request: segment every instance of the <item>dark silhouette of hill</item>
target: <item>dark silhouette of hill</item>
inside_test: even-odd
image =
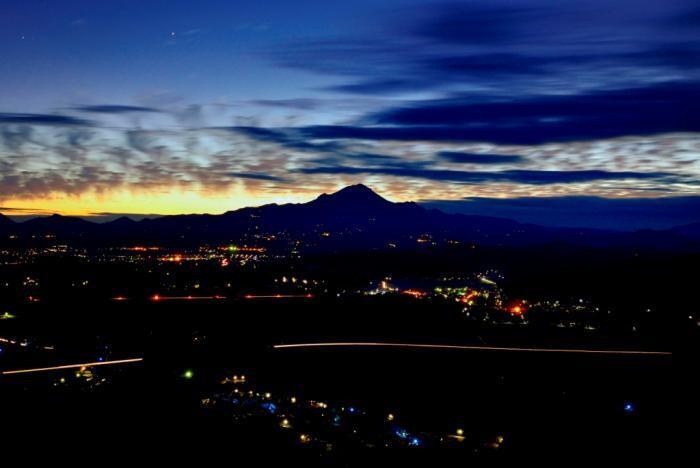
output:
[[[700,242],[700,222],[699,222],[689,224],[672,228],[671,231],[688,239],[698,242]]]
[[[446,213],[410,202],[395,203],[385,199],[364,185],[353,185],[331,194],[323,194],[310,202],[294,204],[272,204],[229,211],[220,215],[198,214],[164,216],[137,221],[124,217],[102,224],[95,223],[79,218],[55,215],[31,219],[22,223],[0,221],[0,236],[6,240],[9,233],[25,238],[49,235],[68,240],[77,240],[94,244],[105,244],[143,242],[186,244],[199,244],[203,242],[242,242],[253,243],[262,238],[288,243],[298,241],[302,247],[336,250],[386,247],[389,243],[400,246],[449,242],[495,246],[528,246],[558,244],[589,247],[683,251],[700,249],[700,223],[662,231],[646,230],[627,232],[578,228],[556,228],[520,223],[502,218]]]
[[[1,213],[0,214],[0,227],[3,226],[10,226],[14,224],[14,221],[9,218]]]

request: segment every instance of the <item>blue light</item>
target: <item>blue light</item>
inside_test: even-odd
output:
[[[104,358],[100,356],[99,358],[98,356],[98,361],[100,362],[104,361]]]
[[[261,404],[261,407],[273,414],[276,413],[277,409],[277,408],[275,404],[270,402],[266,402]]]
[[[355,411],[356,411],[354,407],[348,407],[348,411],[351,413],[355,413]]]
[[[409,445],[414,446],[419,446],[421,443],[420,439],[419,439],[415,437],[414,438],[413,437],[409,443]]]
[[[408,438],[408,434],[406,430],[404,429],[398,429],[395,431],[395,435],[400,438],[404,439]]]
[[[630,403],[625,403],[624,407],[623,407],[625,411],[629,413],[634,411],[634,406]]]

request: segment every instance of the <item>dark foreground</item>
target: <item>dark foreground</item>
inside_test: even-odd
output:
[[[3,356],[3,369],[60,363],[143,357],[142,363],[1,376],[3,425],[7,446],[35,456],[85,461],[124,456],[169,460],[237,459],[247,452],[262,462],[280,458],[287,464],[346,466],[382,461],[436,465],[443,461],[577,460],[583,457],[630,459],[664,454],[669,449],[673,394],[670,356],[622,356],[494,351],[366,348],[274,349],[272,344],[311,341],[389,341],[556,347],[564,343],[577,348],[603,349],[616,345],[603,339],[562,331],[560,335],[450,323],[450,317],[425,319],[425,310],[381,303],[285,303],[232,304],[140,304],[103,306],[98,310],[80,307],[70,313],[37,309],[13,324],[15,336],[32,329],[34,344],[52,342],[53,351],[35,349]]]

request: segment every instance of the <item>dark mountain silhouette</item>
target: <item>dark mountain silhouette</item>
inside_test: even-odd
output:
[[[40,236],[45,236],[49,235],[67,239],[84,237],[92,233],[96,233],[98,225],[92,222],[79,218],[54,214],[49,216],[33,218],[21,223],[16,223],[16,229],[20,234]]]
[[[672,228],[671,231],[679,235],[697,242],[700,242],[700,222],[699,222],[689,224]]]
[[[14,221],[1,213],[0,214],[0,226],[10,226],[14,224]]]
[[[112,220],[105,223],[105,225],[109,225],[113,227],[132,227],[135,225],[136,221],[126,216],[122,216],[120,217]]]
[[[186,244],[200,244],[204,242],[238,242],[255,243],[260,239],[274,239],[282,243],[299,242],[301,247],[327,249],[356,249],[382,247],[390,244],[414,246],[418,243],[443,243],[448,241],[493,246],[524,246],[557,244],[610,248],[671,250],[700,250],[699,223],[670,230],[626,232],[589,229],[543,227],[495,217],[452,214],[433,209],[427,209],[413,202],[395,203],[385,199],[364,185],[353,185],[331,194],[323,194],[310,202],[297,204],[272,204],[230,211],[220,215],[200,214],[165,216],[135,221],[125,216],[100,225],[78,218],[56,215],[31,219],[22,223],[0,223],[0,236],[5,239],[10,232],[24,237],[53,235],[58,238],[101,244],[144,242]]]

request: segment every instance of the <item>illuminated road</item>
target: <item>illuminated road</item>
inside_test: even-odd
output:
[[[274,345],[273,349],[298,349],[313,348],[336,347],[378,347],[393,348],[416,349],[441,349],[464,350],[489,351],[516,352],[555,353],[618,355],[649,356],[671,356],[672,352],[659,351],[615,350],[575,349],[565,348],[536,348],[514,347],[480,346],[405,343],[381,342],[320,342],[318,343],[304,343],[284,344]]]
[[[22,374],[27,373],[42,372],[77,368],[101,366],[134,363],[143,361],[143,358],[132,358],[128,359],[105,361],[99,361],[75,364],[71,364],[58,366],[38,368],[34,368],[4,371],[0,372],[0,375]]]
[[[314,295],[310,294],[286,294],[264,295],[251,295],[249,294],[244,296],[244,298],[249,300],[254,299],[312,299]]]

